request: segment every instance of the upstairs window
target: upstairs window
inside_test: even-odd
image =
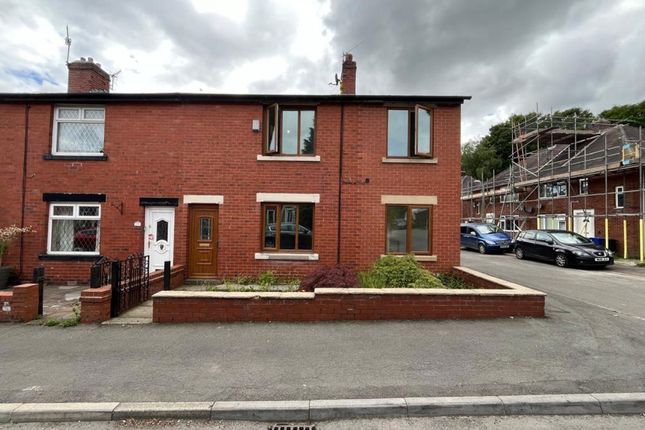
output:
[[[624,186],[617,186],[615,189],[615,208],[619,209],[624,207],[625,194],[624,193]]]
[[[62,155],[96,155],[103,153],[104,143],[104,133],[105,111],[104,107],[83,107],[61,106],[55,109],[54,113],[53,136],[53,154]]]
[[[555,198],[567,196],[567,186],[566,182],[558,182],[556,183],[543,184],[540,186],[539,197],[540,199]]]
[[[589,181],[588,178],[583,178],[579,180],[579,190],[580,190],[579,194],[583,195],[588,194]]]
[[[519,194],[516,192],[511,192],[513,193],[508,193],[500,195],[500,203],[520,202],[519,201]]]
[[[315,135],[315,110],[310,108],[305,108],[281,107],[275,104],[268,107],[265,113],[265,136],[264,153],[268,155],[270,154],[283,155],[314,155]]]
[[[397,157],[401,158],[424,157],[431,158],[433,146],[432,143],[432,118],[431,111],[423,106],[417,105],[414,110],[404,109],[388,109],[387,138],[387,157]]]
[[[50,207],[48,237],[48,254],[78,255],[97,255],[99,251],[100,225],[100,216],[101,208],[99,204],[85,203],[72,204],[68,203],[52,203]]]
[[[276,251],[281,250],[306,250],[311,251],[313,248],[313,228],[314,204],[290,204],[265,203],[263,206],[263,249]]]

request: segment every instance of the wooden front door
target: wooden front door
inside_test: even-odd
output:
[[[214,205],[191,205],[189,212],[189,254],[188,258],[189,262],[188,275],[189,278],[214,278],[217,273],[218,219],[218,208]]]

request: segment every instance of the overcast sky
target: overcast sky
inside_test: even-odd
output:
[[[351,49],[358,64],[357,92],[361,94],[403,94],[470,95],[474,98],[463,107],[462,142],[485,135],[489,126],[512,114],[535,110],[536,103],[543,112],[580,105],[597,112],[616,104],[632,103],[645,99],[645,0],[525,0],[319,0],[147,0],[127,1],[85,0],[49,1],[0,0],[0,92],[66,92],[66,66],[65,25],[69,25],[72,42],[70,59],[91,56],[110,73],[119,72],[115,92],[335,93],[338,88],[327,85],[340,70],[342,52]]]

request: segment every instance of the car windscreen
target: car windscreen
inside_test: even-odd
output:
[[[594,242],[585,237],[575,233],[567,232],[555,232],[551,234],[555,239],[564,244],[571,245],[586,244],[590,244]]]
[[[484,225],[479,225],[474,227],[480,235],[481,234],[489,234],[494,233],[500,231],[500,229],[494,225],[490,224],[486,224]]]

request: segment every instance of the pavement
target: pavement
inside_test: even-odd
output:
[[[80,294],[82,290],[88,288],[86,285],[46,285],[44,289],[43,310],[45,319],[54,319],[59,320],[72,317],[74,316],[73,307],[79,304],[80,298]]]

